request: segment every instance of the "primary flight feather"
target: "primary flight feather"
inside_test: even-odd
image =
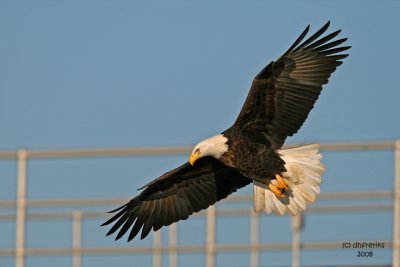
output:
[[[319,187],[324,169],[317,144],[303,146],[284,150],[280,149],[286,138],[296,133],[304,122],[322,90],[322,85],[326,84],[331,75],[348,55],[342,53],[351,47],[342,45],[348,38],[335,39],[341,30],[322,36],[329,27],[329,22],[303,42],[309,30],[309,25],[289,49],[279,58],[268,65],[254,78],[248,96],[236,121],[230,128],[197,144],[194,148],[187,163],[159,177],[142,188],[142,192],[124,205],[112,211],[117,213],[102,225],[114,224],[106,235],[118,232],[116,240],[128,233],[128,241],[132,240],[141,230],[141,239],[145,238],[153,228],[154,232],[162,227],[187,218],[195,212],[205,209],[239,189],[253,182],[254,186],[254,208],[256,212],[276,213],[281,215],[287,212],[294,215],[304,210],[308,204],[314,202],[319,192]]]

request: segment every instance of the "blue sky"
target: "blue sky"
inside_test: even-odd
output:
[[[331,19],[331,31],[342,28],[341,36],[349,38],[350,55],[334,74],[300,132],[287,142],[305,142],[394,140],[399,137],[400,92],[398,82],[400,37],[398,33],[400,2],[396,1],[359,1],[112,1],[1,1],[0,6],[0,150],[13,150],[23,147],[34,149],[176,145],[193,145],[202,139],[222,131],[231,125],[241,108],[252,79],[260,69],[283,53],[308,24],[315,30]],[[28,195],[32,198],[126,196],[134,195],[138,187],[184,161],[186,157],[64,160],[39,160],[30,162]],[[326,191],[379,190],[392,190],[393,162],[391,152],[356,153],[326,153],[325,160],[328,169],[322,189]],[[347,230],[333,227],[343,221],[345,217],[321,218],[312,215],[305,233],[305,239],[316,240],[322,231],[332,236],[349,236],[350,232],[361,240],[379,224],[384,238],[391,239],[390,214],[353,215],[360,220]],[[0,199],[15,198],[15,163],[0,161],[0,174],[4,184],[0,188]],[[329,254],[304,255],[306,264],[326,264],[326,258],[335,255],[336,262],[359,263],[356,258],[338,251]],[[8,237],[0,241],[0,247],[12,247],[12,235],[6,234],[14,226],[0,223],[0,233]],[[45,239],[35,236],[43,226],[33,224],[31,240],[60,245],[49,235]],[[104,230],[93,230],[93,240],[109,245],[115,244],[102,236]],[[371,262],[390,263],[390,253],[378,255]],[[37,258],[29,260],[42,266],[53,266]],[[231,266],[233,260],[228,257],[219,266]],[[55,262],[69,266],[65,259],[56,258]],[[323,230],[314,229],[321,222],[327,225]],[[96,259],[90,259],[85,266],[94,266]],[[122,259],[109,257],[109,264]],[[97,227],[98,221],[88,228]],[[183,227],[190,227],[190,220]]]

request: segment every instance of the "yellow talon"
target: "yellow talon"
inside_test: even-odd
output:
[[[281,198],[284,198],[285,196],[285,191],[289,189],[289,185],[288,184],[279,174],[275,174],[276,182],[277,180],[277,185],[275,185],[270,182],[268,185],[270,190],[277,196]]]
[[[278,183],[278,188],[286,190],[289,189],[288,183],[278,174],[275,174],[275,177]]]
[[[272,184],[273,183],[269,183],[268,185],[270,190],[277,196],[283,198],[285,197],[284,190],[281,188]]]

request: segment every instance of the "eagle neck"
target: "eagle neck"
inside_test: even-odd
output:
[[[226,153],[229,149],[228,142],[228,138],[226,137],[222,134],[217,134],[219,135],[216,135],[207,139],[206,139],[209,143],[209,150],[210,156],[212,156],[217,159],[220,159],[224,153]]]

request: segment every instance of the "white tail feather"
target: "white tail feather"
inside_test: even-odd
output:
[[[317,196],[320,192],[320,186],[322,178],[322,174],[325,170],[324,166],[321,162],[322,156],[319,152],[319,144],[313,144],[285,150],[277,150],[281,157],[285,162],[285,167],[288,171],[281,174],[284,179],[289,185],[289,189],[285,191],[285,197],[279,198],[269,189],[268,184],[264,184],[254,181],[254,192],[253,197],[254,209],[257,213],[263,211],[269,214],[274,212],[282,216],[286,211],[292,215],[296,215],[300,212],[306,209],[307,205],[312,203],[316,200]],[[275,185],[276,180],[269,181]]]

